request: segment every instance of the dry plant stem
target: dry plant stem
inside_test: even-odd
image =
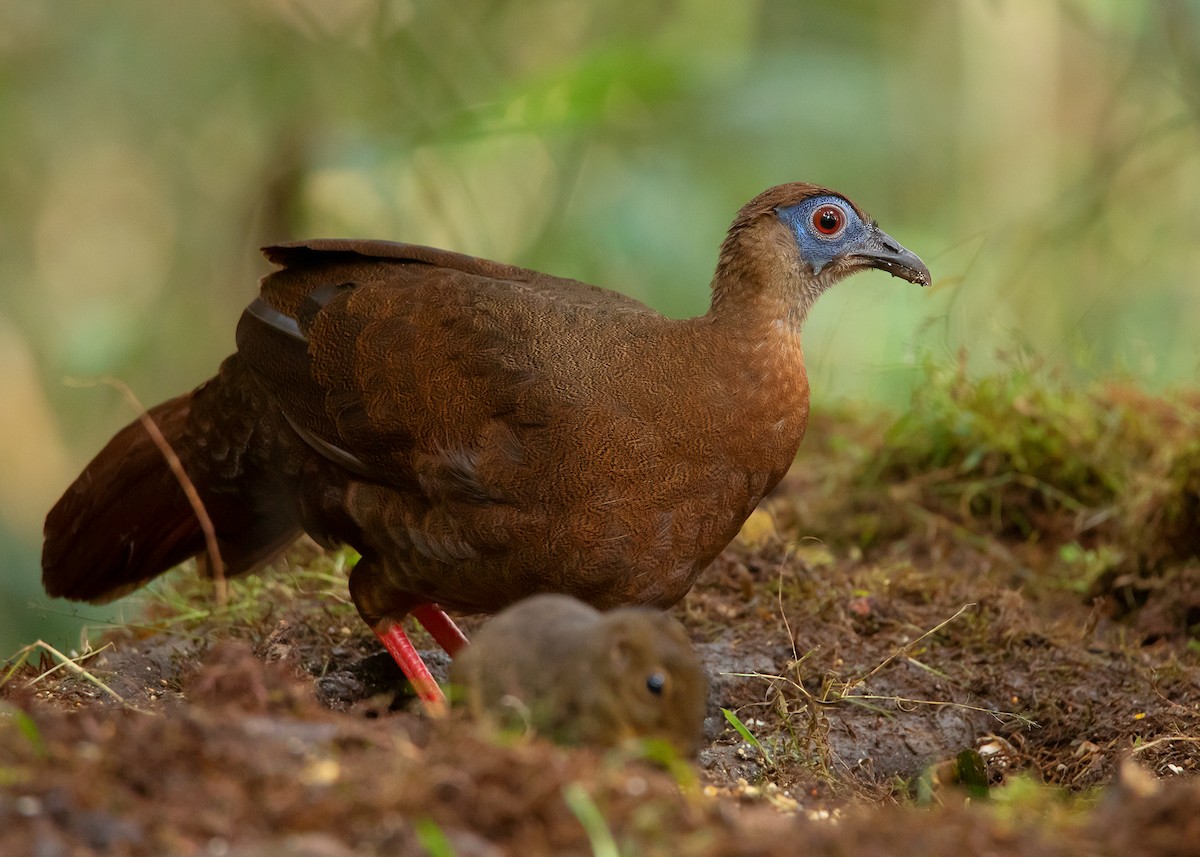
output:
[[[67,379],[67,383],[76,386],[93,386],[103,384],[118,390],[137,414],[144,428],[163,456],[187,498],[198,520],[205,539],[210,573],[213,579],[216,603],[220,607],[224,607],[228,600],[227,584],[214,526],[194,485],[183,467],[181,460],[131,388],[121,380],[108,376],[103,376],[93,380]]]
[[[840,695],[844,696],[847,692],[868,680],[879,672],[886,666],[926,638],[932,635],[948,625],[959,617],[968,609],[976,606],[976,603],[972,602],[964,605],[950,617],[899,648],[864,675],[847,683],[843,689]]]
[[[812,702],[821,705],[829,705],[844,701],[867,706],[871,702],[891,702],[903,710],[904,705],[915,706],[919,705],[951,707],[988,714],[1002,721],[1006,718],[1011,718],[1031,727],[1036,727],[1037,723],[1017,713],[952,701],[912,699],[896,696],[886,696],[869,694],[853,695],[848,692],[862,684],[923,640],[948,625],[976,604],[972,602],[961,606],[953,615],[909,642],[901,646],[867,673],[848,682],[831,681],[819,697],[815,697],[798,681],[785,676],[764,674],[760,672],[740,673],[725,673],[730,676],[765,679],[772,682],[782,682],[791,686]],[[811,652],[801,658],[797,656],[791,666],[798,666]],[[937,672],[922,664],[915,662],[922,669]],[[787,620],[785,615],[784,622],[787,627]]]
[[[59,665],[46,670],[28,682],[27,686],[31,687],[61,668],[65,668],[98,687],[124,706],[133,710],[142,711],[129,703],[126,699],[91,672],[79,666],[79,662],[92,657],[103,651],[107,646],[86,653],[75,658],[71,658],[44,641],[39,640],[22,648],[15,657],[15,662],[0,683],[1,687],[28,658],[33,651],[40,648],[59,661]]]
[[[875,710],[883,710],[867,704],[871,702],[890,702],[903,711],[905,706],[918,706],[918,705],[955,708],[987,714],[1002,722],[1007,718],[1015,720],[1030,728],[1037,728],[1039,724],[1027,717],[1015,712],[951,701],[915,699],[893,695],[854,695],[844,692],[849,685],[843,685],[837,690],[838,683],[834,682],[819,698],[815,696],[795,680],[785,676],[756,672],[732,672],[721,674],[734,677],[763,679],[769,682],[789,685],[806,698],[816,705],[832,706],[842,702],[864,705]],[[1176,740],[1200,740],[1200,739],[1180,738]]]
[[[800,658],[795,643],[795,638],[785,611],[783,601],[783,581],[786,564],[792,553],[793,548],[789,547],[779,565],[779,571],[777,591],[777,605],[788,639],[792,652],[794,661],[799,662]]]
[[[1160,745],[1179,742],[1186,743],[1200,743],[1200,736],[1176,735],[1167,735],[1152,740],[1143,744],[1138,745],[1130,750],[1130,755],[1135,755]]]

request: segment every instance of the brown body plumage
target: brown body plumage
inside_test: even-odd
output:
[[[238,351],[206,385],[152,410],[205,502],[231,574],[254,569],[284,549],[303,529],[323,543],[349,542],[363,554],[350,588],[361,614],[384,639],[401,617],[429,603],[467,612],[492,612],[535,592],[563,592],[604,609],[629,603],[666,607],[680,599],[790,465],[805,430],[809,406],[799,327],[821,290],[857,269],[882,266],[914,282],[928,283],[928,271],[849,203],[822,188],[794,183],[769,190],[741,209],[721,249],[708,315],[672,321],[626,296],[585,284],[445,251],[380,241],[326,240],[270,247],[264,252],[282,269],[268,276],[238,326]],[[118,433],[47,516],[43,568],[48,593],[100,601],[133,588],[205,548],[196,518],[144,430],[136,423]],[[831,198],[868,229],[873,248],[810,263],[787,216],[815,197]]]

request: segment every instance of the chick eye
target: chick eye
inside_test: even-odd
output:
[[[666,676],[660,672],[655,672],[648,677],[646,681],[646,686],[650,693],[656,696],[661,695],[666,685]]]
[[[816,209],[813,214],[811,220],[813,227],[822,235],[828,237],[835,237],[844,230],[846,223],[845,213],[839,207],[832,205],[825,205]]]

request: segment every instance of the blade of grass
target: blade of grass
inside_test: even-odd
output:
[[[773,760],[770,754],[757,738],[740,719],[734,712],[723,707],[721,710],[727,720],[739,734],[745,740],[758,750],[765,762],[769,767],[773,767]]]
[[[16,725],[17,729],[30,745],[38,759],[45,759],[47,755],[46,747],[37,724],[27,713],[14,705],[4,702],[0,702],[0,716],[6,719],[10,719]]]
[[[437,823],[428,818],[420,818],[414,824],[414,831],[419,844],[431,857],[456,857],[456,853],[450,841]]]
[[[566,785],[563,790],[564,801],[583,827],[592,849],[594,857],[620,857],[619,850],[603,815],[582,784],[578,782],[573,782]]]

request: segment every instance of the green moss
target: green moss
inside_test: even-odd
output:
[[[930,511],[994,535],[1033,537],[1048,526],[1047,517],[1080,515],[1113,504],[1123,485],[1125,465],[1117,454],[1123,438],[1120,416],[1099,405],[1093,392],[1072,389],[1036,369],[1017,368],[1005,374],[970,379],[962,362],[952,366],[927,365],[928,381],[917,389],[911,408],[888,429],[880,449],[858,474],[859,484],[906,485],[913,500]]]
[[[349,548],[325,554],[304,543],[300,543],[268,571],[231,578],[226,581],[226,597],[223,604],[218,602],[213,581],[198,573],[192,561],[144,589],[144,625],[153,630],[169,630],[179,635],[203,629],[206,634],[225,629],[231,636],[257,638],[267,631],[276,614],[304,615],[320,627],[348,625],[356,630],[360,621],[349,597],[347,585],[349,571],[357,559],[357,554]]]
[[[910,407],[898,416],[839,407],[837,411],[817,412],[785,492],[770,505],[780,536],[795,552],[812,543],[837,556],[980,556],[1034,589],[1075,592],[1090,598],[1124,587],[1118,594],[1123,606],[1141,606],[1146,594],[1131,593],[1130,584],[1200,560],[1200,396],[1193,392],[1154,396],[1120,383],[1073,385],[1045,366],[1014,361],[1001,372],[973,377],[962,358],[954,363],[927,361]]]

